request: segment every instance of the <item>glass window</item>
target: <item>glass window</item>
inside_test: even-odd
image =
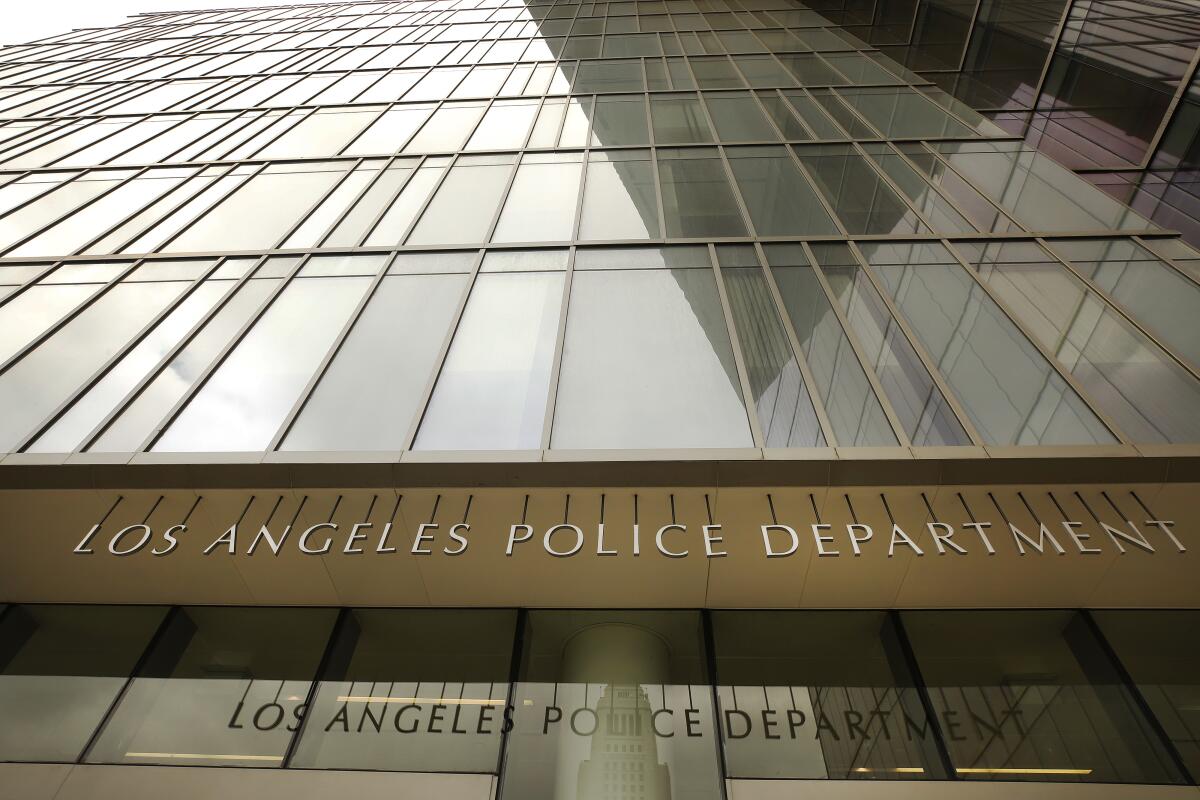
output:
[[[750,447],[752,443],[729,336],[710,264],[703,263],[692,269],[586,270],[574,274],[556,405],[552,446],[562,449],[622,448]]]
[[[44,280],[32,286],[0,306],[0,362],[7,360],[48,330],[73,309],[90,298],[103,288],[105,279],[66,284],[57,284]]]
[[[290,764],[293,768],[356,769],[400,771],[494,773],[497,767],[508,696],[516,612],[511,610],[359,610],[350,611],[332,651],[338,655],[318,684],[309,718]]]
[[[454,102],[441,105],[403,149],[405,153],[448,153],[461,149],[483,114],[487,104],[480,102]]]
[[[846,138],[845,132],[823,111],[821,107],[808,93],[801,91],[788,91],[783,93],[787,99],[787,103],[813,132],[815,138],[837,140]],[[766,97],[778,98],[775,94],[759,93],[766,104]],[[781,112],[775,115],[777,119],[785,114]]]
[[[1137,783],[1181,783],[1181,778],[1089,625],[1078,611],[926,611],[901,613],[957,777],[966,780],[1012,780]]]
[[[283,450],[342,451],[403,450],[414,418],[468,279],[465,274],[430,274],[426,275],[390,275],[383,279],[281,445]]]
[[[719,138],[725,142],[766,141],[774,142],[779,140],[778,134],[767,120],[751,94],[740,92],[705,93],[704,101],[710,109]]]
[[[1200,286],[1157,259],[1147,250],[1129,239],[1079,239],[1054,241],[1048,244],[1056,254],[1072,263],[1085,276],[1122,306],[1144,327],[1179,354],[1200,366]]]
[[[254,250],[272,248],[288,231],[345,173],[352,163],[319,163],[270,165],[214,208],[208,211],[179,235],[161,248],[167,252],[200,252],[220,249],[235,250]]]
[[[814,388],[820,396],[829,418],[837,444],[841,446],[885,446],[898,444],[896,437],[844,330],[818,279],[799,245],[766,245],[766,254],[786,309],[816,384]]]
[[[496,242],[571,240],[579,194],[582,155],[578,153],[545,154],[531,153],[522,158],[498,221],[492,240]]]
[[[622,96],[599,96],[596,100],[592,121],[591,146],[609,146],[642,145],[649,143],[645,102],[641,96],[630,97]]]
[[[719,710],[724,729],[724,752],[727,774],[734,779],[924,779],[945,777],[932,731],[891,616],[882,611],[715,611],[712,616]]]
[[[930,223],[936,232],[943,233],[973,232],[975,228],[952,204],[935,191],[905,159],[885,144],[863,143],[862,149],[874,163],[899,189],[904,195]]]
[[[514,728],[505,751],[501,792],[506,796],[584,800],[595,797],[653,797],[662,800],[716,800],[722,796],[717,760],[711,686],[706,671],[700,615],[693,611],[531,611],[526,630],[529,638],[518,683],[514,688]]]
[[[157,607],[19,605],[0,610],[0,708],[0,761],[74,762],[113,703],[164,616],[164,609]]]
[[[644,91],[644,85],[641,62],[633,59],[633,61],[581,61],[576,77],[572,84],[571,91],[577,93],[597,93],[631,91]]]
[[[13,197],[16,203],[26,202],[27,196],[38,191],[52,190],[10,213],[0,218],[0,249],[6,249],[36,231],[62,217],[80,205],[119,185],[121,180],[130,176],[129,171],[102,171],[86,178],[73,180],[56,188],[44,185],[12,187],[24,190],[26,197]]]
[[[842,98],[888,138],[966,138],[976,134],[973,130],[953,117],[922,94],[909,87],[883,88],[846,88],[837,90]]]
[[[433,106],[429,105],[395,106],[386,111],[346,148],[346,155],[361,155],[393,153],[401,149],[411,136],[428,118]]]
[[[338,334],[372,279],[363,277],[298,277],[292,281],[183,409],[152,448],[157,451],[264,451]],[[329,256],[314,258],[339,260],[350,257]],[[377,267],[382,265],[383,257],[374,257]]]
[[[747,232],[728,182],[724,168],[715,149],[697,149],[683,150],[659,149],[657,153],[667,237],[745,236]]]
[[[499,100],[492,104],[464,148],[468,150],[517,149],[523,147],[538,110],[538,103],[527,100]]]
[[[1031,241],[986,244],[964,243],[958,247],[992,289],[1030,332],[1072,374],[1089,396],[1133,442],[1144,443],[1200,441],[1200,383],[1080,281],[1072,272]]]
[[[845,84],[846,80],[826,63],[822,58],[813,53],[788,53],[777,56],[783,65],[796,76],[802,86],[824,86]]]
[[[326,246],[355,246],[364,233],[364,228],[378,217],[381,209],[388,203],[411,172],[416,159],[402,159],[391,162],[387,169],[380,171],[386,161],[379,159],[363,162],[351,172],[301,224],[289,237],[283,247],[311,247],[323,241]],[[336,223],[336,229],[327,236],[326,232]]]
[[[234,282],[229,280],[210,281],[200,284],[94,385],[42,435],[27,449],[31,452],[70,452],[83,442],[84,437],[96,427],[159,362],[231,289]]]
[[[700,89],[745,88],[745,83],[727,57],[717,57],[715,58],[691,58],[687,60],[695,77],[696,83]]]
[[[913,444],[918,446],[963,445],[970,443],[968,436],[868,276],[846,245],[813,243],[813,250],[831,288],[834,298],[840,305],[887,397]]]
[[[475,282],[420,427],[414,447],[420,450],[484,450],[535,449],[540,447],[561,303],[564,274],[559,272],[481,273]]]
[[[1200,651],[1196,637],[1179,634],[1196,630],[1200,620],[1200,612],[1191,610],[1115,611],[1099,610],[1090,612],[1151,711],[1193,776],[1200,773],[1200,718]]]
[[[581,240],[609,240],[654,238],[659,235],[659,217],[653,165],[647,150],[621,150],[617,151],[590,151],[587,167],[579,234]]]
[[[1040,153],[1019,149],[1020,145],[1006,142],[968,142],[931,145],[982,192],[1030,230],[1073,231],[1141,229],[1153,227],[1146,219]]]
[[[815,234],[838,234],[838,229],[809,183],[783,147],[742,147],[728,149],[729,162],[757,233],[761,236],[781,236]]]
[[[776,87],[793,87],[797,85],[796,80],[790,71],[783,68],[779,61],[769,55],[740,55],[733,56],[733,60],[744,77],[751,87],[757,88]]]
[[[0,376],[0,407],[6,410],[0,417],[0,451],[9,451],[65,401],[102,365],[124,347],[127,342],[188,287],[185,281],[125,282],[112,287]]]
[[[378,181],[366,196],[326,240],[331,245],[356,243],[364,233],[369,233],[365,243],[369,245],[393,246],[401,242],[431,193],[438,184],[449,162],[449,158],[425,159],[424,165],[415,171],[399,191],[395,193],[396,185],[390,180],[380,186]],[[376,222],[379,208],[387,202],[392,203]],[[408,176],[406,170],[399,177]]]
[[[89,450],[101,452],[132,452],[138,450],[160,421],[197,380],[212,360],[266,299],[277,284],[275,279],[256,278],[244,283],[194,337],[171,359],[110,424]]]
[[[999,445],[1112,443],[1114,438],[1074,391],[943,246],[934,243],[863,243],[861,249],[885,288],[964,407],[985,443]]]
[[[752,248],[726,246],[718,248],[721,271],[765,445],[769,447],[793,447],[824,446],[825,440],[800,369],[771,293]]]
[[[862,156],[849,145],[820,145],[807,147],[798,147],[794,150],[850,234],[887,234],[928,233],[928,229]]]
[[[513,167],[513,156],[460,156],[444,179],[408,238],[408,243],[417,245],[475,243],[486,241],[497,208],[502,198]],[[377,240],[378,231],[368,241]]]
[[[255,154],[255,158],[270,159],[280,159],[335,155],[379,115],[379,109],[353,109],[335,108],[331,109],[317,109],[273,142]]]
[[[704,143],[713,141],[706,114],[696,95],[673,95],[653,94],[651,98],[651,114],[655,142],[660,145],[669,144]]]
[[[921,143],[895,143],[894,147],[904,154],[906,160],[928,180],[942,190],[979,230],[990,232],[1007,232],[1021,229],[957,173],[947,167],[945,163],[933,155]]]
[[[279,767],[304,711],[303,707],[337,613],[328,609],[188,607],[173,612],[164,632],[105,725],[87,757],[89,763],[161,764],[201,766]]]

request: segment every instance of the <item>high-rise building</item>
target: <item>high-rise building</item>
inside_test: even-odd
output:
[[[1200,259],[1186,218],[1114,200],[1100,171],[1151,178],[1157,153],[1196,134],[1186,86],[1195,85],[1196,55],[1176,70],[1194,19],[1178,13],[1180,36],[1100,46],[1075,18],[1125,20],[1113,3],[799,3],[792,0],[387,0],[151,14],[0,51],[0,798],[431,797],[448,800],[774,800],[782,798],[1196,800],[1200,767]],[[1104,126],[1138,119],[1131,90],[1091,107],[1068,74],[1139,67],[1175,75],[1169,97],[1145,97],[1144,147]]]

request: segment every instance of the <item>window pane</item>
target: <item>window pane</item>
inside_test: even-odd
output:
[[[443,450],[533,449],[540,446],[562,294],[563,274],[557,272],[485,273],[477,278],[417,436],[415,450]]]
[[[838,446],[865,446],[896,445],[897,441],[880,404],[827,297],[798,245],[767,245],[766,253],[788,314],[803,351],[833,429]]]
[[[469,150],[510,149],[520,149],[524,144],[538,110],[537,102],[521,100],[522,101],[497,101],[489,108],[464,149]]]
[[[1143,326],[1193,364],[1200,365],[1200,287],[1157,259],[1145,249],[1128,239],[1098,240],[1051,241],[1050,246],[1058,255],[1071,262],[1087,277],[1119,303]]]
[[[947,113],[920,93],[909,87],[883,88],[847,88],[837,90],[840,96],[888,138],[964,138],[976,135],[973,130]]]
[[[659,236],[659,217],[653,170],[649,151],[591,151],[587,167],[579,237],[584,240],[629,239],[653,238]]]
[[[602,96],[597,98],[592,123],[591,145],[599,146],[645,145],[649,142],[647,127],[645,102],[642,97]]]
[[[760,267],[726,269],[724,257],[722,273],[766,447],[792,447],[823,446],[825,441],[795,356]]]
[[[779,137],[767,120],[756,102],[749,93],[726,92],[728,93],[705,93],[704,100],[710,109],[720,140],[727,142],[758,141],[777,141]]]
[[[367,230],[371,231],[364,244],[371,246],[394,246],[402,242],[411,225],[446,170],[445,160],[427,159],[425,165],[415,171],[391,201],[387,190],[390,180],[376,191],[370,192],[328,238],[328,244],[350,244],[357,241]],[[386,202],[392,202],[381,218],[375,222],[379,207]],[[373,207],[366,203],[371,200],[377,201]]]
[[[473,243],[486,241],[489,228],[513,168],[511,157],[465,156],[458,159],[440,186],[409,237],[408,243],[417,245]]]
[[[440,274],[436,275],[390,275],[383,280],[282,444],[282,450],[399,450],[405,446],[407,436],[466,283],[465,274]]]
[[[293,280],[192,399],[152,448],[156,451],[264,451],[370,282],[368,277],[300,278]]]
[[[97,369],[116,353],[144,326],[187,288],[188,284],[180,280],[154,283],[122,283],[113,287],[0,376],[0,405],[5,411],[0,417],[0,452],[12,449],[76,390]]]
[[[693,611],[531,611],[528,620],[529,642],[518,683],[514,688],[514,731],[532,731],[534,735],[511,735],[506,749],[501,790],[504,796],[564,800],[584,800],[597,797],[653,797],[662,800],[715,800],[722,797],[714,736],[715,724],[699,614]],[[611,789],[622,769],[641,776],[633,790]],[[551,707],[562,710],[561,724],[550,724],[540,736]],[[676,713],[655,714],[665,709]]]
[[[340,163],[268,166],[264,172],[256,176],[161,249],[167,252],[184,252],[222,250],[252,250],[269,248],[275,245],[312,205],[342,177],[350,162]]]
[[[813,147],[798,147],[794,150],[802,161],[848,231],[853,234],[889,234],[926,233],[928,229],[871,166],[849,145],[822,145]]]
[[[828,611],[806,612],[760,611],[715,611],[712,616],[720,713],[725,725],[724,752],[728,777],[756,779],[915,779],[944,777],[932,732],[893,624],[885,611]]]
[[[729,186],[723,166],[715,150],[702,149],[698,150],[659,150],[659,169],[667,237],[746,236],[744,224]]]
[[[960,779],[1140,783],[1176,783],[1182,780],[1085,619],[1075,611],[928,611],[901,613],[934,708],[952,764]]]
[[[813,244],[814,253],[865,354],[891,404],[913,444],[918,446],[963,445],[971,443],[968,436],[878,292],[847,247],[835,244]]]
[[[1200,383],[1078,279],[1069,270],[1034,243],[1015,242],[984,245],[965,243],[958,248],[1025,326],[1077,381],[1089,396],[1134,443],[1200,442]]]
[[[1114,611],[1099,610],[1092,613],[1101,630],[1174,746],[1192,775],[1200,774],[1200,741],[1197,712],[1200,707],[1200,651],[1196,637],[1178,634],[1185,631],[1194,631],[1200,622],[1200,612],[1192,610]]]
[[[68,312],[103,288],[103,283],[94,282],[59,285],[49,285],[44,282],[32,286],[0,307],[0,361],[7,360],[63,318]]]
[[[254,155],[257,159],[295,158],[336,155],[340,150],[379,115],[379,108],[364,110],[338,108],[334,109],[319,109],[301,121],[276,140]]]
[[[177,611],[87,756],[90,763],[115,763],[255,767],[280,767],[337,614],[333,609],[312,609],[188,607]]]
[[[578,271],[574,275],[556,404],[552,446],[562,449],[631,448],[749,447],[752,443],[729,338],[711,268],[662,270],[616,270]]]
[[[866,143],[861,147],[872,160],[892,181],[930,223],[936,232],[943,233],[973,232],[975,228],[952,204],[936,192],[904,158],[890,149],[889,145]]]
[[[862,250],[896,304],[969,415],[985,444],[1007,445],[1112,443],[1115,439],[1046,360],[942,246],[934,244],[862,244]]]
[[[123,411],[89,449],[98,452],[131,452],[137,450],[167,413],[194,383],[213,358],[275,288],[277,281],[269,279],[253,279],[242,286],[197,335],[176,355]]]
[[[656,94],[651,96],[651,113],[655,141],[658,145],[712,142],[713,138],[703,109],[696,95],[662,95]]]
[[[75,762],[127,679],[163,617],[163,608],[151,607],[27,605],[8,608],[0,622],[0,652],[5,657],[0,674],[0,761]]]
[[[414,105],[394,107],[386,111],[368,128],[346,148],[346,155],[388,154],[396,152],[407,142],[409,138],[427,119],[433,106]]]
[[[152,330],[97,383],[28,448],[28,452],[70,452],[83,442],[84,437],[100,423],[185,335],[233,287],[234,281],[210,281],[199,286]]]
[[[420,130],[404,148],[404,153],[449,153],[461,148],[478,123],[486,107],[486,103],[447,103],[438,108]]]
[[[517,612],[509,610],[355,610],[351,612],[334,647],[339,661],[319,682],[310,716],[290,765],[302,768],[491,773],[497,770]]]
[[[838,229],[822,205],[813,189],[784,149],[779,147],[758,147],[754,148],[732,148],[727,151],[732,170],[759,236],[784,236],[806,234],[838,234]]]
[[[508,194],[492,240],[498,242],[568,240],[572,238],[581,174],[581,154],[528,154],[522,160]]]

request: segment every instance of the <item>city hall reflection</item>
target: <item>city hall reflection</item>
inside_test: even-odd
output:
[[[1171,639],[1166,623],[1194,625],[1196,612],[1072,611],[572,611],[10,606],[0,621],[0,691],[6,712],[0,724],[0,759],[7,761],[178,764],[269,768],[494,773],[514,796],[573,799],[721,797],[721,772],[732,778],[912,780],[938,779],[1071,781],[1144,784],[1188,782],[1200,765],[1195,745],[1198,650]]]

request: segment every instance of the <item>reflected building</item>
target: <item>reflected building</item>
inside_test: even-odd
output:
[[[23,800],[224,796],[577,800],[764,800],[808,796],[1040,800],[1194,799],[1199,774],[1200,510],[1200,258],[1195,195],[1198,35],[1194,4],[1173,0],[358,0],[147,14],[0,50],[0,787]]]

